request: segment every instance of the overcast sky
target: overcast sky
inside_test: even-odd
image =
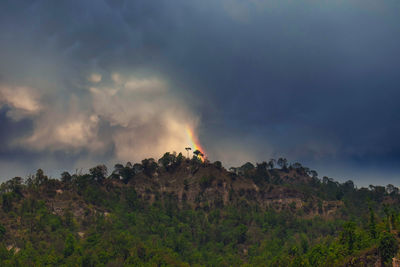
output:
[[[221,160],[226,167],[241,165],[247,161],[258,162],[281,156],[287,157],[290,162],[299,161],[325,175],[341,181],[352,179],[359,185],[392,183],[400,187],[400,2],[396,0],[236,0],[92,1],[76,0],[60,1],[2,0],[0,6],[0,180],[32,173],[39,167],[56,178],[64,170],[86,169],[100,163],[112,166],[117,162],[138,161],[146,157],[158,158],[166,151],[183,151],[187,144],[186,126],[194,129],[210,160]]]

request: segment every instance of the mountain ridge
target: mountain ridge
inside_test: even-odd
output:
[[[105,165],[94,166],[87,174],[76,174],[62,173],[60,180],[47,177],[41,169],[24,181],[19,176],[0,185],[1,202],[0,219],[1,240],[0,255],[3,262],[11,266],[19,262],[34,266],[40,261],[42,265],[78,264],[84,266],[109,266],[159,264],[168,266],[203,265],[225,266],[250,264],[251,266],[287,264],[293,266],[325,265],[330,256],[323,253],[318,257],[310,253],[322,246],[332,250],[334,245],[343,250],[342,255],[334,258],[335,266],[347,265],[348,261],[361,263],[384,262],[388,260],[376,247],[387,232],[396,243],[399,214],[398,208],[400,200],[397,188],[391,185],[357,189],[352,181],[339,183],[327,177],[319,179],[317,173],[297,163],[289,165],[285,159],[279,159],[279,169],[274,166],[273,161],[256,164],[247,163],[240,167],[227,170],[218,162],[211,163],[196,157],[190,159],[171,153],[167,153],[157,162],[153,159],[146,159],[139,163],[116,164],[110,176]],[[130,240],[123,255],[115,250],[119,241],[108,235],[107,230],[118,236],[123,233]],[[28,260],[22,256],[33,249],[47,256],[36,255],[34,260]],[[265,250],[270,242],[276,243],[270,256]],[[104,258],[99,257],[106,251],[115,251]],[[154,255],[150,257],[140,257],[141,253]],[[58,264],[47,263],[54,258]],[[304,261],[306,265],[298,265],[298,261]],[[147,247],[141,252],[137,251],[143,246]],[[70,245],[72,252],[65,252]],[[397,251],[387,254],[393,256]],[[277,259],[273,254],[280,255]],[[357,241],[351,240],[357,236]]]

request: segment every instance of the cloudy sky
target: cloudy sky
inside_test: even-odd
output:
[[[189,0],[132,1],[116,0],[72,0],[64,1],[6,0],[0,2],[0,180],[32,173],[39,167],[56,178],[62,170],[86,169],[98,163],[135,162],[147,157],[158,157],[165,151],[182,151],[188,144],[186,126],[194,129],[210,160],[221,160],[226,167],[239,165],[247,161],[258,162],[274,157],[285,156],[292,162],[299,161],[325,175],[343,181],[351,178],[359,185],[392,183],[400,186],[400,2],[396,0]]]

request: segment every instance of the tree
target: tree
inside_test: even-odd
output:
[[[70,233],[65,240],[64,257],[68,257],[73,254],[73,253],[75,249],[75,242],[74,238]]]
[[[164,154],[163,157],[160,158],[158,162],[160,164],[168,171],[171,166],[175,163],[176,159],[175,155],[168,152]]]
[[[252,178],[255,183],[258,184],[264,181],[269,182],[270,178],[269,174],[267,170],[267,164],[264,160],[264,162],[256,164],[256,171],[254,175],[252,175]]]
[[[205,156],[204,155],[200,150],[195,150],[193,153],[193,157],[192,161],[195,162],[199,162],[200,164],[203,160],[201,159]]]
[[[375,239],[376,237],[377,232],[376,228],[375,215],[373,210],[371,206],[369,206],[370,215],[369,226],[369,231],[371,238]]]
[[[71,182],[72,178],[72,177],[69,172],[66,171],[62,173],[61,176],[61,180],[63,183],[67,183]]]
[[[125,166],[127,168],[132,168],[133,166],[131,162],[129,161],[128,161]]]
[[[0,192],[4,193],[11,192],[12,192],[19,196],[22,196],[22,185],[23,181],[21,177],[14,177],[14,178],[2,184],[0,188]]]
[[[294,162],[296,163],[291,164],[289,168],[290,169],[294,169],[297,173],[301,175],[305,175],[307,174],[306,171],[305,167],[300,163],[298,162]]]
[[[386,193],[386,188],[383,186],[376,186],[370,185],[369,187],[372,193],[372,197],[374,200],[379,202],[382,201]]]
[[[318,173],[314,170],[310,170],[309,172],[312,178],[314,179],[318,178]]]
[[[148,176],[150,177],[154,174],[157,169],[158,165],[157,164],[153,158],[148,158],[150,159],[146,159],[142,160],[142,164],[144,173]]]
[[[111,175],[113,179],[121,179],[122,177],[122,175],[124,171],[124,166],[121,164],[115,164],[114,166],[114,170]]]
[[[274,160],[276,159],[271,159],[268,161],[268,166],[270,170],[271,168],[271,171],[274,167],[276,161]]]
[[[390,217],[390,221],[392,229],[397,229],[397,217],[398,219],[396,212],[392,209],[391,208]]]
[[[288,163],[286,158],[279,158],[277,162],[277,163],[281,168],[283,170],[287,170],[287,167]]]
[[[37,186],[39,186],[43,184],[48,181],[48,177],[45,175],[43,170],[42,169],[38,169],[35,176],[34,180],[34,184]]]
[[[350,192],[352,192],[354,189],[355,188],[354,183],[352,180],[349,180],[344,183],[342,185],[343,190],[347,193]]]
[[[231,167],[230,166],[229,171],[236,174],[238,170],[239,169],[235,167]]]
[[[386,225],[387,231],[390,231],[390,213],[391,215],[389,207],[387,204],[383,204],[384,209],[383,210],[385,214],[386,218]]]
[[[356,226],[354,222],[348,222],[344,224],[342,233],[341,234],[341,239],[342,243],[347,244],[347,248],[350,253],[353,251],[354,245],[354,244],[356,240],[355,230]]]
[[[251,172],[255,169],[255,166],[250,162],[246,162],[245,164],[238,168],[238,173],[246,176],[249,176]]]
[[[107,175],[107,167],[104,165],[97,165],[97,166],[90,169],[89,171],[92,178],[94,180],[101,183],[106,177]]]
[[[241,224],[235,228],[234,231],[236,238],[236,242],[240,244],[244,243],[246,240],[246,234],[248,229],[246,225],[242,224]]]
[[[178,166],[183,162],[184,158],[182,154],[183,153],[179,153],[177,157],[176,158],[176,163]]]
[[[294,169],[299,170],[303,168],[303,167],[300,163],[296,162],[291,165]]]
[[[395,195],[399,194],[399,188],[398,188],[391,184],[388,184],[386,187],[386,192],[391,195]]]
[[[383,232],[379,240],[378,249],[379,254],[381,258],[382,262],[386,262],[396,255],[396,254],[398,250],[398,242],[396,238],[391,234],[387,232]]]
[[[125,195],[126,201],[127,204],[130,209],[133,210],[139,207],[139,202],[138,198],[137,193],[134,188],[128,188]]]
[[[112,178],[115,179],[122,180],[124,183],[128,183],[131,178],[135,175],[134,171],[130,162],[127,162],[127,163],[125,167],[121,164],[115,164],[113,173],[112,174]]]
[[[139,163],[135,163],[132,168],[133,169],[133,173],[136,174],[137,174],[143,171],[143,165]]]
[[[200,157],[204,156],[201,151],[197,149],[197,151],[196,149],[193,153],[196,157]]]
[[[213,163],[214,165],[217,169],[221,169],[222,168],[222,164],[221,161],[216,161]]]

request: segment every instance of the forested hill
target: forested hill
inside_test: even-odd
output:
[[[399,189],[391,185],[356,189],[352,181],[339,183],[327,177],[319,178],[317,173],[297,163],[289,164],[283,159],[255,164],[247,163],[240,167],[227,170],[218,162],[211,163],[195,156],[191,159],[167,152],[160,160],[146,159],[139,163],[122,165],[118,163],[110,173],[104,165],[95,166],[87,173],[70,174],[64,171],[59,179],[48,178],[40,168],[36,174],[24,179],[16,177],[0,185],[0,266],[373,266],[391,266],[393,257],[397,257],[400,222]]]

